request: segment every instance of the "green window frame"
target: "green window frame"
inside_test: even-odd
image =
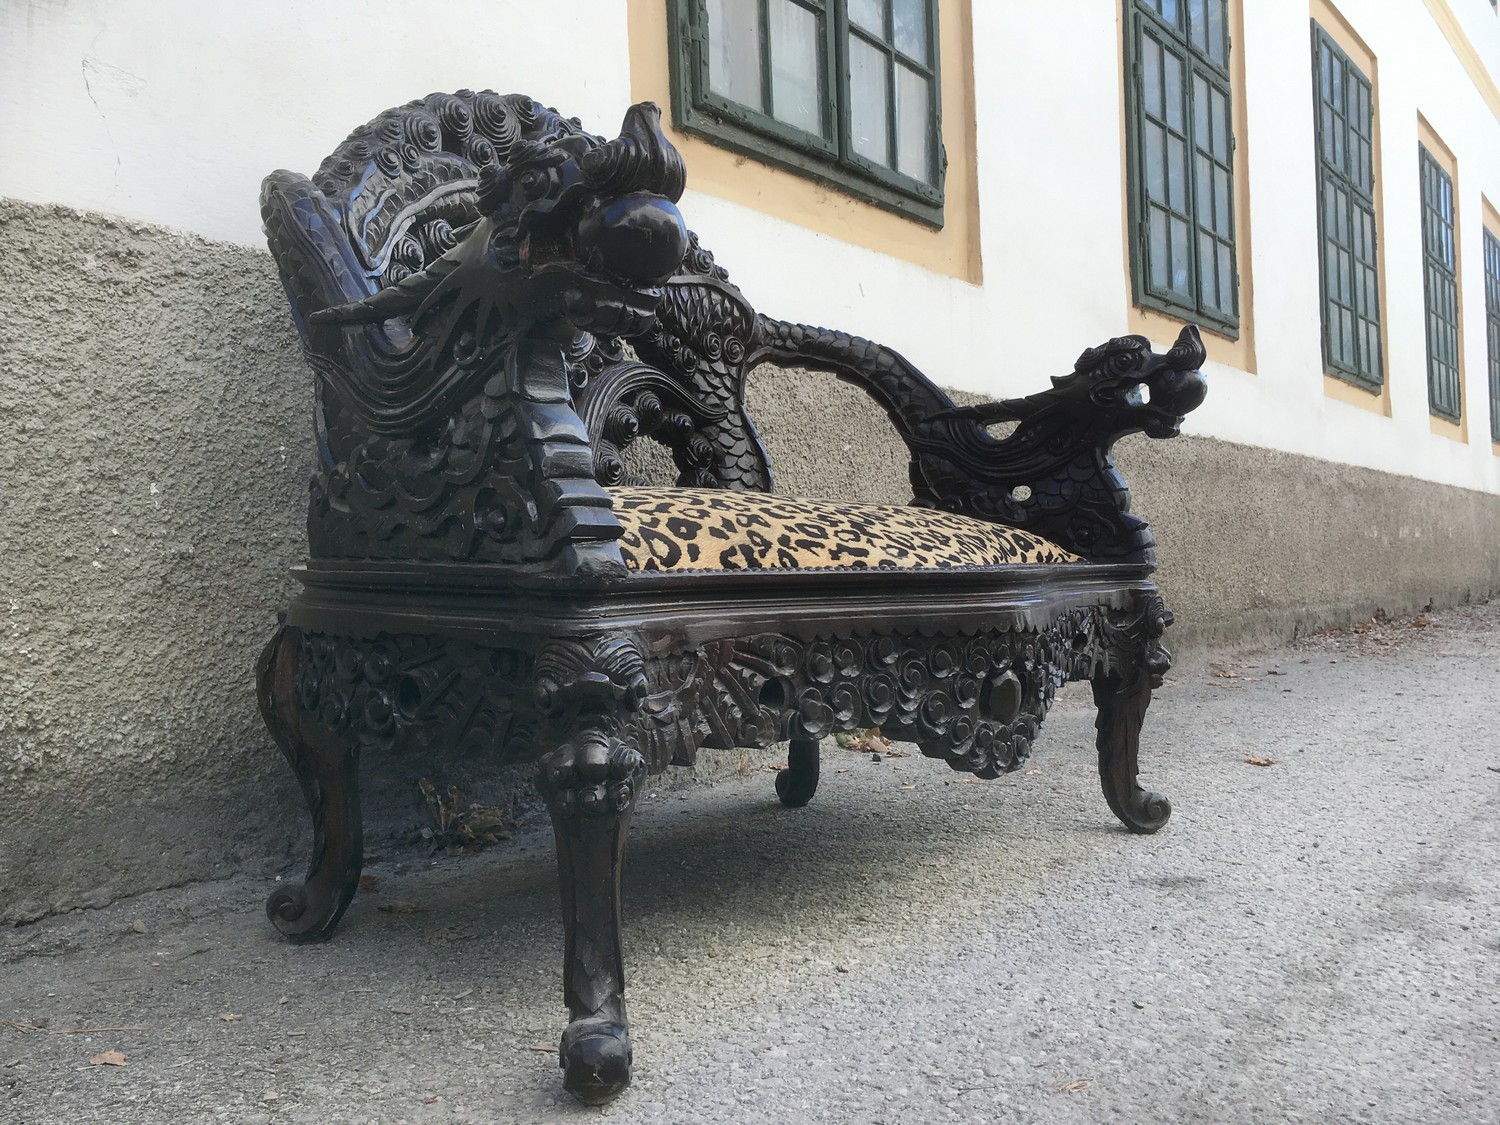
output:
[[[1419,144],[1427,360],[1430,410],[1432,414],[1456,422],[1460,421],[1462,404],[1460,382],[1458,312],[1458,284],[1456,271],[1454,186],[1452,178],[1424,145]]]
[[[684,131],[938,228],[942,226],[946,159],[942,143],[937,0],[668,0],[674,123]]]
[[[1125,0],[1127,165],[1132,281],[1137,305],[1196,320],[1235,340],[1240,327],[1235,219],[1233,92],[1229,66],[1231,48],[1228,0]]]
[[[1484,233],[1484,263],[1486,306],[1487,341],[1491,434],[1492,441],[1500,443],[1500,240],[1487,228]]]
[[[1323,356],[1326,372],[1369,390],[1378,390],[1384,381],[1381,334],[1374,166],[1374,107],[1372,83],[1316,21],[1312,25],[1313,75],[1315,96]]]

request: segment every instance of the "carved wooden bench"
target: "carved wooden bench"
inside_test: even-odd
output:
[[[1133,431],[1169,438],[1204,397],[1201,341],[1189,327],[1164,356],[1135,336],[1093,347],[1041,394],[962,409],[897,353],[866,340],[759,316],[681,221],[684,162],[660,132],[655,105],[631,107],[619,137],[607,142],[528,98],[462,91],[415,100],[356,129],[311,178],[279,170],[264,181],[265,226],[316,381],[315,452],[303,586],[259,663],[259,705],[305,792],[315,836],[306,884],[271,896],[267,914],[292,941],[326,940],[357,889],[362,845],[358,766],[361,749],[464,744],[503,760],[540,759],[537,780],[555,827],[566,938],[564,996],[571,1018],[559,1048],[567,1088],[584,1101],[606,1101],[630,1082],[631,1050],[623,993],[619,885],[626,833],[644,772],[694,760],[697,747],[759,747],[790,739],[789,765],[775,785],[784,804],[805,805],[817,786],[819,740],[836,731],[875,726],[955,768],[991,779],[1025,762],[1057,688],[1069,679],[1093,682],[1103,794],[1129,830],[1153,833],[1168,819],[1168,800],[1137,786],[1137,743],[1143,715],[1170,657],[1159,641],[1170,619],[1152,582],[1153,543],[1110,459],[1114,440]],[[763,361],[832,374],[872,395],[909,449],[913,505],[895,507],[770,496],[770,464],[744,407],[745,373]],[[622,451],[640,437],[666,444],[680,472],[677,488],[647,488],[629,478]]]

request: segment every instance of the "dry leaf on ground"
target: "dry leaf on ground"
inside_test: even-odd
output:
[[[1068,1093],[1079,1092],[1092,1086],[1092,1081],[1087,1079],[1077,1079],[1059,1086],[1059,1092]]]
[[[361,875],[359,879],[358,886],[361,891],[374,891],[375,887],[375,882],[374,875]]]
[[[91,1056],[89,1060],[89,1066],[127,1066],[126,1056],[118,1050],[113,1050],[99,1053]]]
[[[1245,760],[1246,763],[1254,766],[1267,767],[1279,764],[1279,759],[1268,757],[1247,757]]]
[[[884,737],[878,728],[867,728],[835,733],[835,741],[841,748],[864,752],[889,753],[893,744]]]
[[[242,1015],[234,1013],[224,1013],[219,1016],[221,1021],[228,1022],[237,1022],[242,1020]]]
[[[379,905],[377,909],[381,912],[397,914],[412,914],[425,912],[425,907],[408,901],[400,900],[392,900]]]

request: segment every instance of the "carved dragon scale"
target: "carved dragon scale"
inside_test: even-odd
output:
[[[1119,436],[1172,437],[1204,396],[1202,343],[1190,326],[1164,355],[1132,335],[1087,350],[1048,391],[962,408],[898,353],[864,339],[759,315],[678,213],[687,173],[649,102],[630,108],[618,136],[607,140],[527,97],[465,90],[412,101],[356,129],[310,178],[279,170],[264,182],[262,217],[316,384],[307,584],[259,664],[260,708],[301,784],[314,822],[313,860],[305,883],[272,896],[267,912],[291,940],[327,939],[355,892],[361,859],[359,755],[375,748],[473,747],[500,761],[533,759],[556,833],[567,945],[564,995],[572,1018],[559,1049],[567,1087],[584,1101],[606,1101],[628,1085],[633,1055],[625,1009],[619,915],[619,868],[642,774],[694,758],[698,748],[793,744],[777,789],[786,805],[806,804],[817,784],[817,741],[835,731],[878,725],[956,768],[992,778],[1025,762],[1059,686],[1090,679],[1099,709],[1099,769],[1108,804],[1132,831],[1155,832],[1170,812],[1166,799],[1135,784],[1139,724],[1170,659],[1160,640],[1170,617],[1148,579],[1155,548],[1110,457]],[[716,630],[618,606],[672,601],[679,587],[625,571],[609,488],[627,482],[625,448],[646,437],[670,448],[682,487],[769,491],[770,460],[745,409],[745,379],[762,362],[826,373],[860,388],[884,410],[909,452],[913,503],[1029,530],[1094,564],[1117,564],[1109,581],[1055,572],[1023,600],[1005,587],[941,586],[944,610],[880,625],[840,607],[847,587],[836,573],[756,618],[767,583],[693,587],[723,614]],[[460,572],[492,599],[456,628],[423,598],[456,597]],[[538,624],[528,598],[567,604],[560,591],[579,591],[575,608]]]

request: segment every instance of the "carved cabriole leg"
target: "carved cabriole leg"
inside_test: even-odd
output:
[[[294,943],[327,941],[357,890],[362,862],[362,831],[356,738],[349,732],[340,734],[306,721],[298,705],[296,692],[300,631],[281,625],[257,663],[258,700],[263,718],[301,785],[313,822],[313,854],[303,886],[279,888],[266,902],[267,915],[280,932]]]
[[[793,808],[806,806],[815,794],[819,782],[820,744],[816,739],[792,739],[789,746],[788,767],[778,772],[775,781],[775,790],[782,804]]]
[[[1170,667],[1171,655],[1159,640],[1172,619],[1158,594],[1147,595],[1139,613],[1115,635],[1131,643],[1132,650],[1123,656],[1116,671],[1094,677],[1092,687],[1098,713],[1096,724],[1101,785],[1110,808],[1132,833],[1152,834],[1168,822],[1171,804],[1163,794],[1142,789],[1137,782],[1139,735],[1153,688],[1161,686],[1163,676]]]
[[[600,1104],[618,1095],[631,1081],[632,1050],[623,991],[625,979],[622,954],[620,881],[627,834],[645,768],[632,715],[645,697],[646,684],[640,650],[629,638],[608,637],[550,642],[537,659],[535,693],[549,750],[538,765],[537,784],[552,817],[556,841],[565,938],[564,995],[571,1021],[559,1044],[566,1089],[588,1104]]]

